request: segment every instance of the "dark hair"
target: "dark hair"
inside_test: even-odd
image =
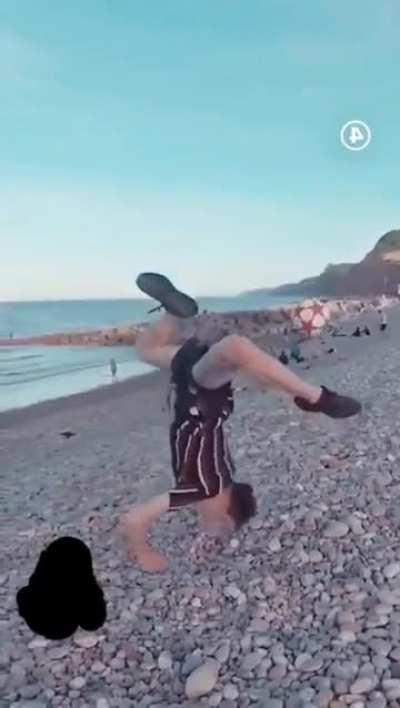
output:
[[[252,486],[246,483],[233,482],[231,486],[231,491],[230,504],[228,512],[235,522],[236,529],[238,529],[250,520],[257,512],[257,505]]]

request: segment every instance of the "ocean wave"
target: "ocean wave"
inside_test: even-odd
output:
[[[96,369],[108,369],[109,364],[109,360],[90,361],[62,364],[57,364],[53,366],[40,366],[33,368],[5,369],[0,367],[0,387],[13,386],[23,384],[27,384],[38,381],[52,378],[66,376]],[[131,358],[127,356],[119,359],[119,364],[130,362]]]
[[[2,381],[0,377],[0,387],[10,385],[31,383],[35,381],[62,376],[66,376],[70,374],[82,372],[87,370],[104,368],[105,364],[104,363],[100,364],[95,364],[79,365],[67,368],[50,369],[46,369],[39,371],[28,371],[10,372],[5,375],[14,377],[12,381]]]
[[[14,363],[20,361],[22,361],[34,359],[43,359],[43,355],[41,354],[32,354],[30,355],[23,355],[11,357],[4,357],[2,356],[0,360],[2,364],[11,362]]]

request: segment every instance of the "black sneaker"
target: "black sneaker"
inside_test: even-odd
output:
[[[198,306],[194,299],[185,294],[178,291],[166,277],[162,275],[154,273],[142,273],[137,278],[136,283],[140,290],[155,300],[161,303],[161,305],[168,313],[181,318],[188,318],[193,317],[198,314]]]
[[[359,413],[362,407],[358,401],[350,397],[340,395],[322,386],[322,392],[318,401],[313,405],[305,399],[298,397],[294,399],[296,405],[302,410],[308,412],[318,412],[323,413],[330,417],[338,419],[351,417]]]

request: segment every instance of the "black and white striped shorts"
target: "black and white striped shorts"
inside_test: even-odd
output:
[[[201,421],[199,419],[189,418],[171,426],[170,431],[170,439],[172,466],[177,487],[170,491],[170,508],[175,508],[197,502],[215,496],[231,483],[234,470],[234,466],[224,434],[223,425],[224,419],[220,417],[215,420]]]

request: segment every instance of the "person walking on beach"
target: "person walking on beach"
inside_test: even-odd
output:
[[[387,328],[388,323],[387,316],[385,311],[381,309],[379,309],[378,312],[380,316],[380,331],[385,332]]]
[[[117,372],[117,364],[114,358],[111,358],[110,361],[110,369],[112,378],[112,382],[116,380]]]
[[[180,292],[162,275],[146,273],[140,275],[136,282],[141,291],[159,302],[166,312],[156,323],[143,330],[136,342],[137,355],[144,361],[154,366],[169,369],[171,373],[170,396],[170,409],[172,417],[170,428],[170,440],[172,467],[176,484],[171,490],[136,505],[120,517],[120,529],[128,544],[130,553],[144,571],[162,571],[168,566],[168,561],[153,548],[147,536],[153,524],[167,511],[190,505],[194,505],[206,530],[223,535],[238,529],[256,513],[256,503],[251,485],[234,480],[235,469],[224,432],[224,426],[234,409],[232,381],[239,372],[246,374],[263,386],[270,385],[289,394],[300,409],[307,412],[322,413],[333,418],[347,418],[360,412],[361,406],[356,400],[304,381],[274,358],[256,346],[250,339],[234,334],[203,342],[193,336],[179,346],[180,319],[194,317],[198,312],[197,303],[190,297]]]

